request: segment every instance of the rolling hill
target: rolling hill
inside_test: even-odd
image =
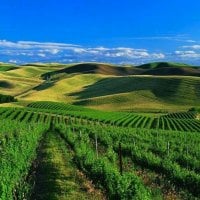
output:
[[[155,63],[150,63],[134,67],[135,66],[116,66],[108,64],[96,63],[84,63],[76,64],[69,66],[66,68],[61,69],[50,72],[45,73],[41,75],[43,79],[48,79],[49,77],[53,77],[60,74],[70,74],[74,73],[89,74],[97,74],[110,75],[117,76],[138,75],[158,75],[162,76],[169,75],[192,76],[200,76],[200,68],[191,66],[184,64],[175,63],[161,62],[157,62]]]
[[[137,66],[138,67],[144,69],[150,69],[165,68],[189,68],[193,67],[187,64],[182,63],[166,62],[151,62],[153,63],[148,63]]]
[[[42,74],[42,78],[46,79],[47,77],[65,73],[66,74],[78,73],[85,74],[100,74],[107,75],[120,76],[124,76],[134,74],[140,74],[143,70],[138,68],[130,67],[123,67],[115,66],[110,64],[96,63],[79,63],[81,64],[76,64],[69,66],[69,67],[54,71]]]
[[[8,71],[12,70],[17,69],[17,66],[10,64],[4,63],[0,63],[0,71]]]
[[[154,76],[149,77],[141,76],[137,77],[133,76],[127,77],[111,77],[105,78],[86,88],[80,92],[71,94],[72,96],[76,96],[78,100],[75,104],[82,105],[88,105],[100,108],[102,106],[108,109],[112,107],[113,111],[118,108],[128,109],[132,108],[133,109],[139,108],[150,109],[148,108],[155,109],[153,108],[162,109],[167,108],[175,106],[196,106],[200,104],[199,100],[200,98],[200,79],[193,77],[176,77],[168,76],[170,77]]]
[[[182,64],[164,63],[153,63],[134,67],[130,66],[126,67],[115,66],[110,64],[94,63],[84,63],[64,65],[58,64],[39,64],[28,64],[24,66],[19,66],[11,71],[5,71],[0,73],[1,81],[0,86],[0,90],[2,94],[12,95],[19,99],[19,102],[44,101],[57,101],[82,105],[98,109],[115,110],[185,110],[191,107],[199,107],[200,89],[199,68]]]
[[[161,62],[157,62],[153,63],[150,63],[138,66],[137,67],[137,68],[144,69],[146,70],[141,74],[154,75],[162,75],[164,76],[169,75],[173,75],[190,76],[200,76],[200,68],[198,67],[192,66],[185,64],[179,63]]]

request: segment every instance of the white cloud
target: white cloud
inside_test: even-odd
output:
[[[125,48],[127,49],[114,49],[110,51],[108,51],[105,55],[105,56],[110,57],[119,57],[134,58],[140,58],[149,57],[149,53],[145,51],[141,52],[143,51],[132,50],[134,49],[129,49]]]
[[[197,41],[190,39],[188,35],[182,34],[184,35],[166,35],[154,36],[138,37],[132,37],[127,39],[138,40],[162,40],[162,41],[164,40],[175,41],[189,43],[194,43]]]
[[[50,53],[54,55],[59,53],[61,51],[58,49],[51,48],[53,49],[42,49],[38,50],[38,52],[45,53]]]
[[[110,49],[108,48],[107,48],[100,46],[102,47],[91,48],[98,51],[106,51]]]
[[[42,42],[26,41],[11,42],[11,41],[4,40],[0,40],[0,48],[5,47],[9,48],[22,49],[36,49],[34,48],[41,49],[66,49],[74,47],[79,47],[79,45],[70,44],[62,43],[58,43]]]
[[[119,62],[127,62],[125,61],[134,62],[140,60],[143,62],[146,60],[150,60],[152,59],[157,60],[165,58],[165,54],[158,52],[151,52],[146,49],[139,49],[127,47],[121,47],[110,48],[101,46],[97,47],[86,47],[78,45],[73,44],[59,43],[41,42],[27,41],[23,41],[13,42],[4,40],[0,40],[0,54],[3,55],[12,60],[17,59],[21,60],[25,62],[38,61],[42,58],[44,58],[47,60],[57,61],[57,62],[65,60],[72,60],[75,62],[80,62],[81,60],[90,61],[95,60],[112,62],[116,60]]]
[[[7,62],[11,63],[16,64],[19,62],[16,60],[12,60],[12,59]]]
[[[112,50],[107,52],[105,55],[105,56],[110,57],[122,57],[132,59],[130,58],[135,59],[141,59],[139,58],[146,59],[150,59],[148,58],[156,59],[160,59],[165,58],[165,55],[162,53],[151,53],[149,52],[145,49],[137,49],[127,48],[119,47],[121,48],[112,49]]]
[[[165,57],[166,56],[162,53],[154,53],[152,54],[153,58],[160,59],[164,59]]]
[[[196,44],[197,45],[184,46],[182,47],[185,48],[198,50],[200,49],[200,45]]]
[[[200,53],[198,53],[194,51],[175,51],[175,55],[182,58],[200,58]]]
[[[42,53],[38,53],[40,54],[36,54],[41,57],[46,57],[46,54]]]
[[[70,48],[67,50],[72,50],[73,52],[83,54],[81,53],[86,53],[87,51],[87,50],[83,48],[79,48],[75,47],[76,48],[72,47],[74,48]]]
[[[189,39],[190,40],[186,40],[186,42],[191,43],[195,43],[197,41],[193,40]]]
[[[50,50],[51,54],[56,54],[60,52],[60,50],[56,49],[52,49]]]

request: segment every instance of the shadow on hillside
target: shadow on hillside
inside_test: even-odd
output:
[[[158,66],[158,68],[154,69],[147,70],[147,71],[142,74],[153,75],[162,75],[164,76],[171,75],[188,76],[200,76],[200,70],[193,68],[182,68],[184,67],[177,68],[179,67],[174,68],[168,67],[162,68]]]
[[[39,91],[47,89],[53,86],[54,84],[54,82],[46,82],[44,83],[43,83],[33,88],[33,90]]]
[[[158,98],[168,98],[173,97],[176,93],[181,83],[181,79],[175,78],[169,78],[147,77],[113,77],[111,78],[106,78],[101,80],[97,82],[92,85],[86,86],[81,92],[71,93],[70,96],[73,96],[77,98],[77,100],[81,100],[89,98],[97,97],[116,94],[123,93],[141,91],[143,90],[150,91]]]
[[[12,88],[13,88],[13,85],[10,83],[6,81],[2,80],[0,80],[0,87],[3,88],[9,88],[7,89]]]

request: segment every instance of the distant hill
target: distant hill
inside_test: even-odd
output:
[[[141,74],[152,75],[163,75],[161,76],[172,75],[189,76],[200,76],[200,68],[199,68],[195,66],[191,66],[186,64],[180,63],[162,62],[157,62],[153,63],[150,63],[138,66],[137,67],[137,68],[144,69],[146,70]]]
[[[42,79],[47,79],[52,76],[65,73],[68,74],[78,73],[81,74],[97,74],[110,75],[117,76],[138,75],[159,75],[163,76],[168,75],[192,76],[200,76],[200,68],[192,66],[185,64],[178,63],[162,62],[156,62],[154,63],[150,63],[134,67],[132,66],[117,66],[109,64],[95,63],[86,63],[76,64],[68,66],[65,68],[42,74]]]
[[[200,76],[200,69],[193,68],[187,67],[181,67],[183,68],[177,67],[173,67],[175,68],[170,67],[167,67],[163,68],[158,68],[147,70],[141,74],[146,75],[158,75],[165,76],[169,75],[186,76]]]
[[[10,64],[0,63],[0,71],[8,71],[12,70],[17,69],[17,66]]]
[[[72,73],[91,74],[99,74],[108,75],[121,76],[128,75],[141,74],[143,71],[143,69],[132,67],[124,67],[116,66],[108,64],[96,63],[83,63],[79,64],[76,64],[66,68],[51,72],[46,73],[41,76],[45,79],[50,76],[56,75],[57,74],[66,73],[70,74]]]
[[[151,69],[164,68],[189,68],[187,67],[191,68],[193,67],[187,64],[182,63],[166,62],[151,62],[153,63],[148,63],[141,65],[137,66],[137,68],[147,69]]]
[[[199,78],[195,77],[177,77],[169,76],[164,77],[150,76],[152,77],[139,76],[137,77],[131,76],[129,77],[110,77],[102,79],[94,84],[87,87],[83,90],[79,92],[71,93],[71,96],[77,97],[78,102],[77,100],[76,104],[80,105],[84,105],[97,106],[107,105],[107,107],[115,106],[114,110],[118,107],[136,107],[140,105],[140,107],[157,107],[161,105],[172,104],[177,105],[199,105],[200,93],[200,82]]]
[[[14,96],[20,101],[26,102],[39,101],[56,101],[68,103],[72,103],[89,107],[108,110],[148,110],[185,110],[194,107],[200,107],[199,103],[200,95],[200,82],[199,69],[188,65],[164,63],[149,64],[149,67],[133,66],[116,66],[111,64],[99,63],[81,63],[61,65],[56,63],[52,64],[28,64],[25,66],[17,66],[18,68],[11,71],[4,71],[0,73],[0,90],[2,94]],[[42,80],[41,77],[49,79],[49,81]]]

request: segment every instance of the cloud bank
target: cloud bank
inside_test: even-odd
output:
[[[110,48],[101,46],[95,47],[87,47],[79,45],[73,44],[59,43],[45,42],[23,41],[13,42],[5,40],[0,40],[0,51],[1,61],[4,62],[25,63],[30,62],[66,62],[64,63],[73,62],[86,62],[93,61],[102,62],[125,63],[141,63],[153,60],[160,60],[165,58],[165,55],[161,52],[151,52],[146,49],[142,49],[122,47],[116,47]]]
[[[119,64],[124,64],[128,63],[135,64],[140,64],[148,62],[163,61],[188,62],[193,64],[200,63],[200,44],[196,43],[189,45],[181,46],[173,51],[171,52],[151,51],[147,49],[142,48],[122,47],[113,47],[99,46],[95,47],[85,46],[74,44],[59,43],[47,42],[23,41],[14,42],[5,40],[0,40],[0,62],[7,62],[21,64],[33,62],[59,62],[63,63],[80,62],[107,62]],[[191,39],[190,43],[194,42]]]

